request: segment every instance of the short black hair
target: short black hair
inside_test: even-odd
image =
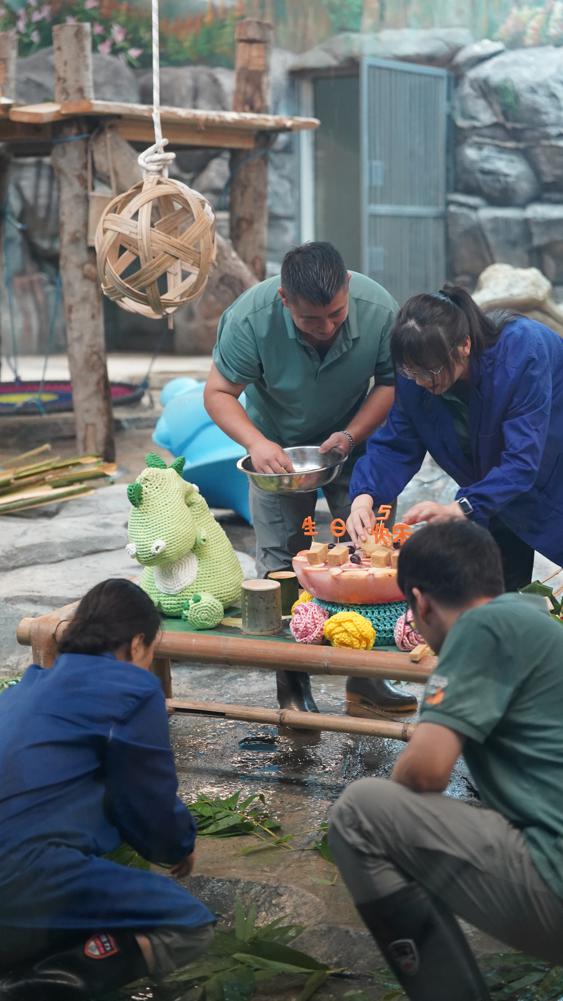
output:
[[[398,585],[412,605],[414,586],[446,607],[456,608],[478,598],[493,598],[505,591],[501,557],[498,545],[487,530],[472,522],[455,519],[445,522],[430,524],[414,532],[410,539],[401,548],[398,563]]]
[[[161,617],[150,597],[138,586],[128,579],[116,578],[103,581],[93,587],[82,598],[70,623],[58,643],[59,652],[95,655],[113,652],[124,646],[129,646],[135,635],[143,635],[145,646],[150,646],[160,629]]]
[[[289,251],[283,259],[281,270],[281,286],[287,298],[291,301],[300,298],[316,305],[328,305],[345,285],[347,280],[347,271],[343,260],[337,249],[328,242],[308,242]]]

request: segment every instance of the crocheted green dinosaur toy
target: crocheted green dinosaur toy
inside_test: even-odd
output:
[[[129,543],[126,548],[129,554],[145,567],[140,584],[165,616],[185,618],[194,629],[214,628],[224,618],[224,609],[237,602],[240,596],[243,574],[237,557],[226,535],[211,513],[197,487],[181,478],[185,459],[179,456],[169,467],[158,455],[151,453],[146,456],[147,467],[127,489],[131,508],[128,526]]]

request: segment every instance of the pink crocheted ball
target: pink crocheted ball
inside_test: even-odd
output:
[[[290,629],[294,638],[298,643],[319,644],[323,641],[324,624],[328,617],[328,613],[313,602],[299,603],[295,608],[290,623]]]
[[[407,652],[411,651],[418,645],[425,642],[424,638],[416,629],[412,613],[410,609],[406,609],[408,610],[398,618],[394,627],[394,636],[395,642],[398,648]]]

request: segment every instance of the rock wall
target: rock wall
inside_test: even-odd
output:
[[[563,294],[563,48],[547,47],[504,51],[500,44],[486,41],[461,51],[453,63],[458,75],[453,104],[455,131],[455,191],[449,196],[448,215],[450,277],[472,289],[482,269],[493,263],[502,262],[521,267],[537,266],[553,284],[558,298]]]

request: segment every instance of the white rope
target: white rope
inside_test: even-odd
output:
[[[152,0],[152,63],[153,85],[153,110],[152,114],[155,138],[155,143],[138,156],[138,162],[145,174],[161,174],[166,177],[168,176],[168,167],[175,158],[175,154],[171,152],[164,152],[164,147],[169,143],[162,135],[160,108],[160,70],[159,47],[159,13],[158,0]]]

